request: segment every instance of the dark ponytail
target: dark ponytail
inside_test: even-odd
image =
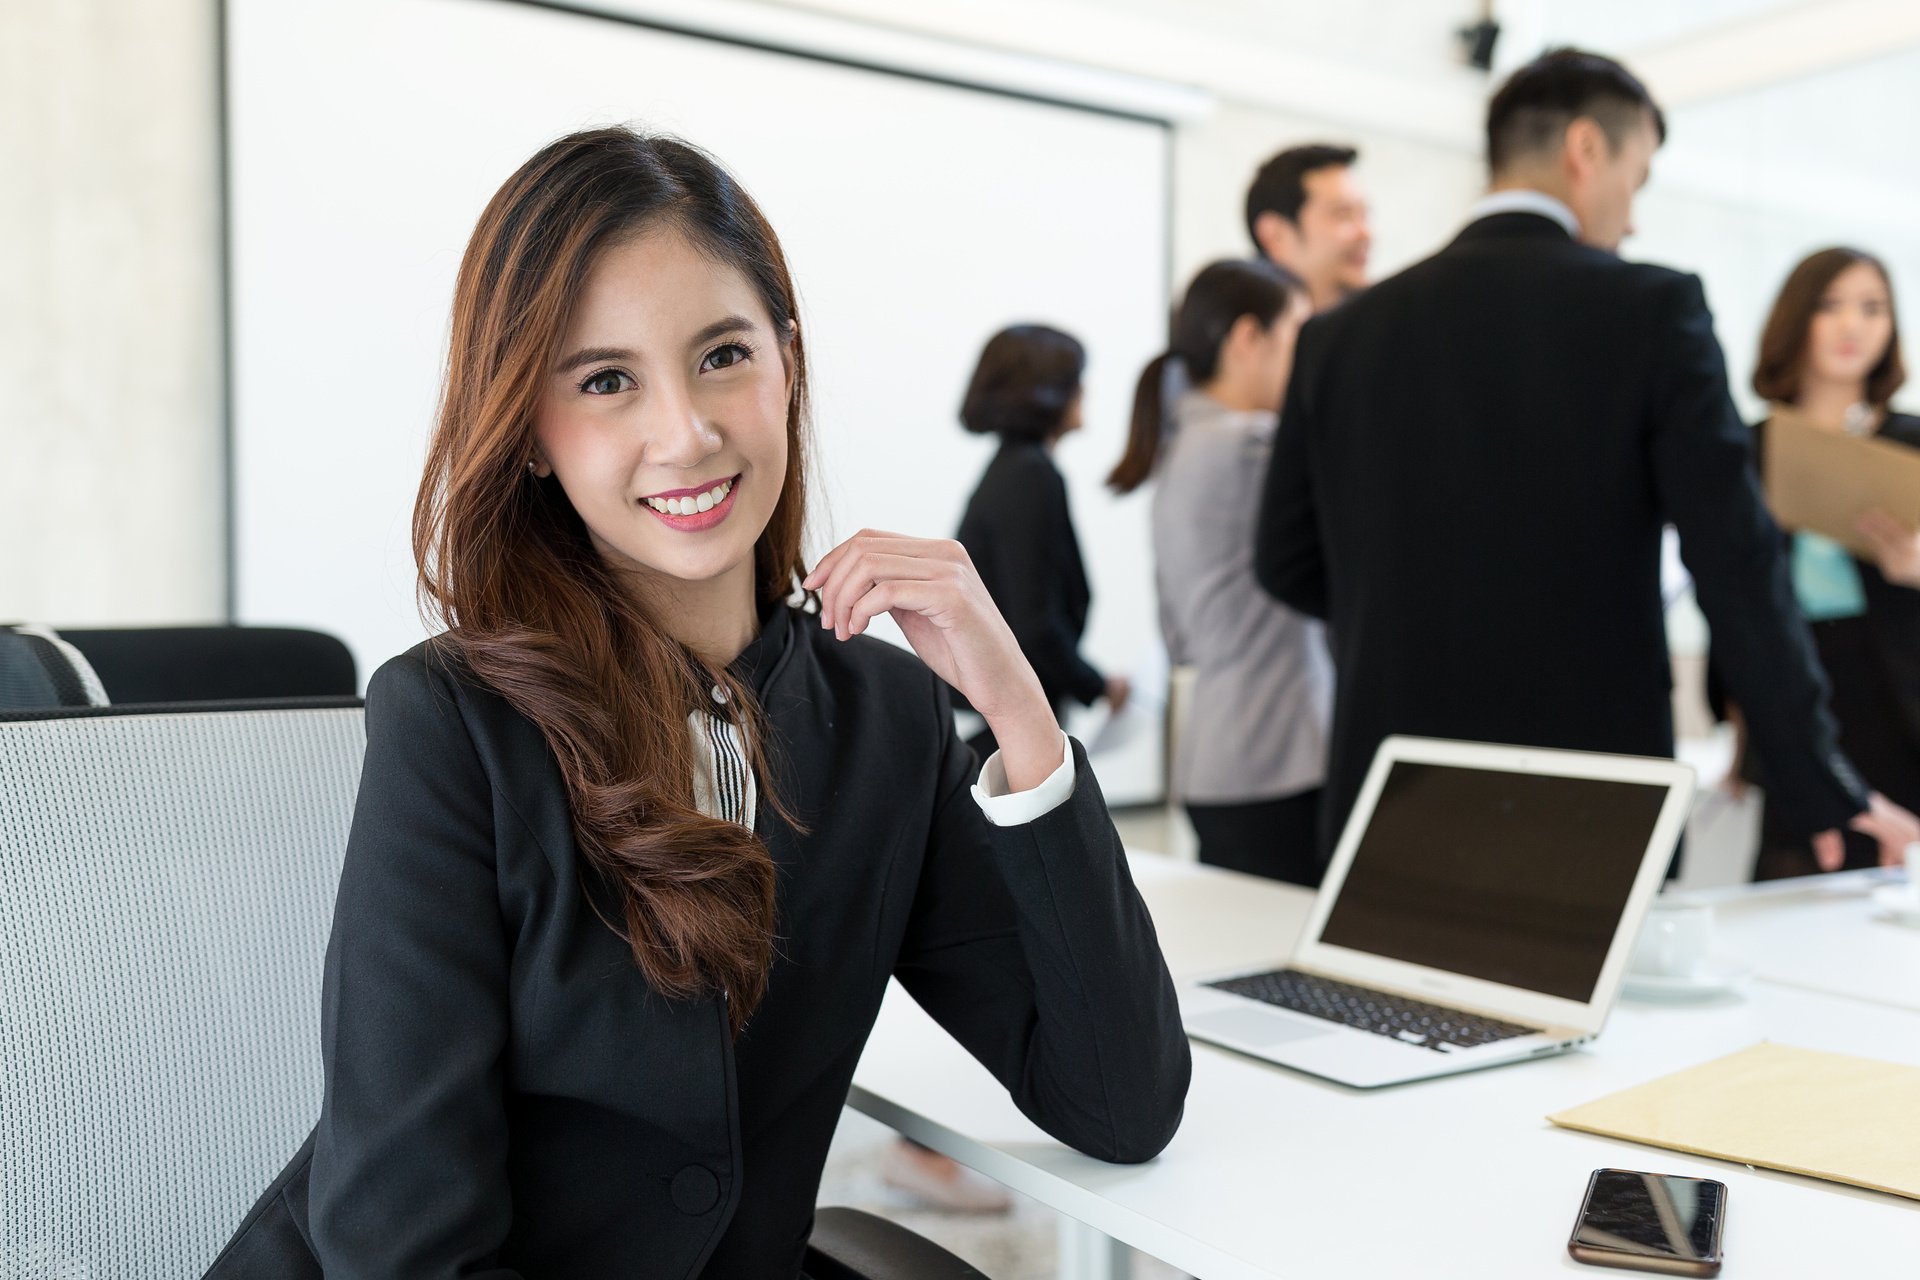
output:
[[[1153,359],[1142,372],[1136,386],[1128,440],[1124,454],[1107,479],[1108,486],[1121,495],[1140,487],[1152,474],[1167,427],[1165,388],[1169,363],[1180,360],[1192,387],[1203,387],[1216,378],[1221,350],[1234,325],[1243,315],[1251,315],[1262,328],[1269,328],[1304,289],[1302,282],[1288,271],[1266,260],[1217,260],[1200,271],[1192,281],[1172,322],[1170,349]]]
[[[1125,494],[1140,486],[1151,475],[1157,455],[1164,422],[1164,384],[1173,352],[1163,352],[1145,367],[1136,385],[1127,445],[1122,457],[1109,475],[1106,482],[1116,493]]]

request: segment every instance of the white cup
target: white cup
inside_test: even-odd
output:
[[[1693,976],[1710,956],[1713,933],[1713,911],[1711,906],[1679,899],[1656,899],[1649,910],[1630,958],[1629,966],[1632,971],[1652,976],[1687,978]]]
[[[1920,912],[1920,842],[1907,845],[1905,852],[1905,879],[1904,883],[1905,905],[1910,912]]]

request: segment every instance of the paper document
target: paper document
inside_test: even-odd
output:
[[[1850,436],[1816,428],[1788,410],[1777,410],[1767,426],[1764,482],[1767,502],[1778,523],[1791,530],[1806,530],[1827,536],[1867,560],[1873,559],[1872,546],[1854,529],[1857,520],[1870,509],[1878,509],[1911,528],[1920,528],[1920,450],[1887,440]]]
[[[1821,1178],[1920,1200],[1920,1144],[1915,1137],[1915,1117],[1920,1117],[1920,1067],[1765,1043],[1547,1117],[1555,1125],[1681,1151]]]

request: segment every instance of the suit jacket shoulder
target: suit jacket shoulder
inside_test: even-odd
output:
[[[1066,490],[1064,478],[1046,450],[1041,446],[1021,443],[1005,445],[995,457],[982,481],[982,490],[991,490],[1000,496],[1030,499],[1039,497],[1064,499]]]

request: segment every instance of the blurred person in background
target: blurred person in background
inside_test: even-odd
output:
[[[1039,324],[1018,324],[999,331],[985,345],[963,400],[959,418],[968,432],[999,437],[1000,446],[967,503],[957,534],[1059,716],[1071,702],[1090,706],[1104,697],[1115,714],[1123,710],[1131,691],[1126,677],[1104,675],[1079,652],[1091,603],[1091,592],[1069,506],[1066,481],[1051,457],[1058,442],[1081,427],[1082,383],[1086,359],[1081,342],[1062,331]],[[983,731],[969,741],[983,760],[996,748],[991,735]]]
[[[1261,256],[1305,282],[1314,312],[1323,311],[1365,287],[1372,240],[1367,200],[1353,173],[1359,152],[1351,147],[1317,143],[1288,148],[1269,159],[1258,170],[1247,192],[1245,217],[1249,236]]]
[[[1793,591],[1828,679],[1841,748],[1873,786],[1909,810],[1920,806],[1920,535],[1887,512],[1870,510],[1859,521],[1858,532],[1874,550],[1866,559],[1819,533],[1798,529],[1787,534]],[[1834,247],[1807,256],[1788,276],[1765,324],[1752,385],[1779,413],[1784,406],[1817,429],[1878,439],[1903,448],[1920,449],[1920,418],[1892,411],[1889,400],[1906,380],[1890,278],[1881,260],[1856,248]],[[1876,865],[1883,853],[1873,840],[1854,830],[1811,849],[1767,807],[1754,877],[1768,879]],[[1762,754],[1745,750],[1744,720],[1736,703],[1725,710],[1742,731],[1735,776],[1766,786],[1768,763]],[[1770,417],[1754,427],[1756,469],[1765,476]],[[1715,691],[1722,685],[1717,661],[1713,666]]]
[[[1313,305],[1303,283],[1269,261],[1214,262],[1196,275],[1177,312],[1169,350],[1148,364],[1138,380],[1127,450],[1109,478],[1110,487],[1127,494],[1153,479],[1153,544],[1161,629],[1172,664],[1194,669],[1193,692],[1173,761],[1172,780],[1199,838],[1200,861],[1314,888],[1320,880],[1316,835],[1334,676],[1321,623],[1280,604],[1259,587],[1253,572],[1253,526],[1297,335]],[[1166,404],[1163,389],[1168,364],[1180,365],[1192,389]]]
[[[1394,733],[1666,757],[1675,749],[1660,559],[1663,525],[1673,524],[1734,695],[1741,703],[1784,823],[1827,849],[1851,826],[1897,860],[1920,832],[1911,813],[1866,786],[1839,748],[1823,676],[1796,603],[1779,535],[1753,476],[1749,435],[1729,395],[1723,358],[1698,277],[1618,256],[1666,124],[1645,86],[1615,60],[1563,48],[1519,68],[1490,100],[1486,125],[1491,187],[1450,246],[1306,324],[1301,335],[1256,530],[1257,577],[1283,603],[1328,620],[1338,676],[1321,839],[1329,855],[1380,741]]]

